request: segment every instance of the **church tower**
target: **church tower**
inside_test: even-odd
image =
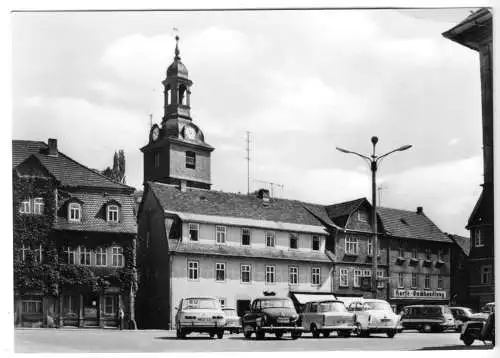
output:
[[[165,79],[162,83],[164,87],[164,114],[160,127],[156,124],[151,127],[148,144],[142,148],[144,167],[144,182],[149,181],[178,185],[183,189],[190,187],[210,189],[211,185],[211,170],[210,166],[211,152],[215,149],[205,142],[203,133],[197,125],[193,123],[190,112],[190,102],[192,81],[188,77],[188,71],[186,67],[181,61],[179,47],[179,38],[177,35],[174,60],[167,70]]]

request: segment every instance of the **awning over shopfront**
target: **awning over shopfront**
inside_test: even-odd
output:
[[[305,304],[312,301],[327,300],[337,300],[337,297],[332,293],[300,293],[290,292],[290,294],[291,298],[296,300],[299,304]]]

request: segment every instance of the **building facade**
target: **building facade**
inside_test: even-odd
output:
[[[454,244],[451,249],[451,269],[450,276],[451,274],[450,293],[450,305],[468,307],[473,305],[474,303],[470,301],[468,293],[469,279],[468,258],[470,251],[470,238],[449,234],[450,239],[454,242]]]
[[[469,287],[468,291],[473,308],[478,309],[484,304],[495,300],[494,293],[495,289],[494,272],[494,180],[493,157],[494,153],[493,144],[493,54],[492,31],[493,19],[492,13],[487,7],[473,13],[453,28],[443,33],[443,36],[449,39],[478,52],[480,61],[482,117],[482,133],[484,180],[482,192],[469,218],[466,228],[470,231],[471,247],[468,263],[469,271]]]
[[[49,139],[48,144],[34,141],[13,141],[14,284],[15,314],[15,324],[21,326],[35,326],[117,327],[120,323],[118,313],[120,308],[124,311],[126,323],[134,321],[134,299],[135,283],[134,242],[137,228],[134,215],[133,188],[117,183],[71,159],[59,151],[56,139]]]

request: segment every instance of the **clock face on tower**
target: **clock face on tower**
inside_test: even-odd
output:
[[[196,132],[194,128],[186,125],[184,128],[184,136],[185,138],[190,140],[194,140],[196,136]]]
[[[154,141],[156,141],[159,137],[160,132],[159,127],[155,125],[152,129],[151,132],[151,139]]]

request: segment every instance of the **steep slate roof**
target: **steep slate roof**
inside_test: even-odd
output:
[[[164,210],[177,212],[253,219],[318,226],[325,226],[304,207],[306,205],[325,217],[329,225],[335,225],[328,219],[324,210],[318,205],[305,203],[295,200],[276,198],[271,199],[269,203],[265,203],[255,195],[237,194],[218,191],[191,189],[187,189],[184,193],[176,187],[154,182],[148,182],[148,184]]]
[[[469,238],[457,235],[450,234],[450,238],[460,247],[466,256],[469,256],[470,252],[471,243]]]
[[[71,192],[71,197],[60,203],[60,208],[56,219],[54,223],[54,229],[67,230],[117,233],[129,233],[134,234],[137,230],[134,211],[135,203],[132,195],[122,194],[108,194],[81,192]],[[82,215],[81,222],[68,222],[67,207],[68,202],[75,199],[82,203]],[[119,223],[111,223],[106,220],[106,203],[118,203],[120,208]]]
[[[327,255],[323,252],[313,252],[285,250],[274,248],[249,248],[240,246],[222,245],[212,245],[188,242],[180,242],[175,239],[169,239],[169,245],[170,251],[178,253],[187,254],[212,255],[229,256],[254,258],[273,259],[279,259],[297,261],[302,261],[323,262],[327,263],[331,262]]]
[[[366,198],[357,199],[341,203],[334,204],[326,206],[325,208],[329,217],[338,225],[344,227],[346,223],[349,216],[361,206],[364,202],[368,202]]]
[[[420,214],[412,211],[379,207],[377,212],[382,223],[384,229],[389,235],[401,238],[405,238],[425,240],[452,243],[452,240],[437,227],[424,213]]]
[[[58,156],[45,155],[45,151],[48,147],[45,143],[38,141],[12,140],[13,158],[13,169],[25,160],[31,155],[34,155],[51,174],[60,182],[62,186],[79,187],[91,187],[111,189],[121,189],[132,192],[133,188],[123,184],[118,183],[95,171],[90,169],[68,157],[59,151]]]

